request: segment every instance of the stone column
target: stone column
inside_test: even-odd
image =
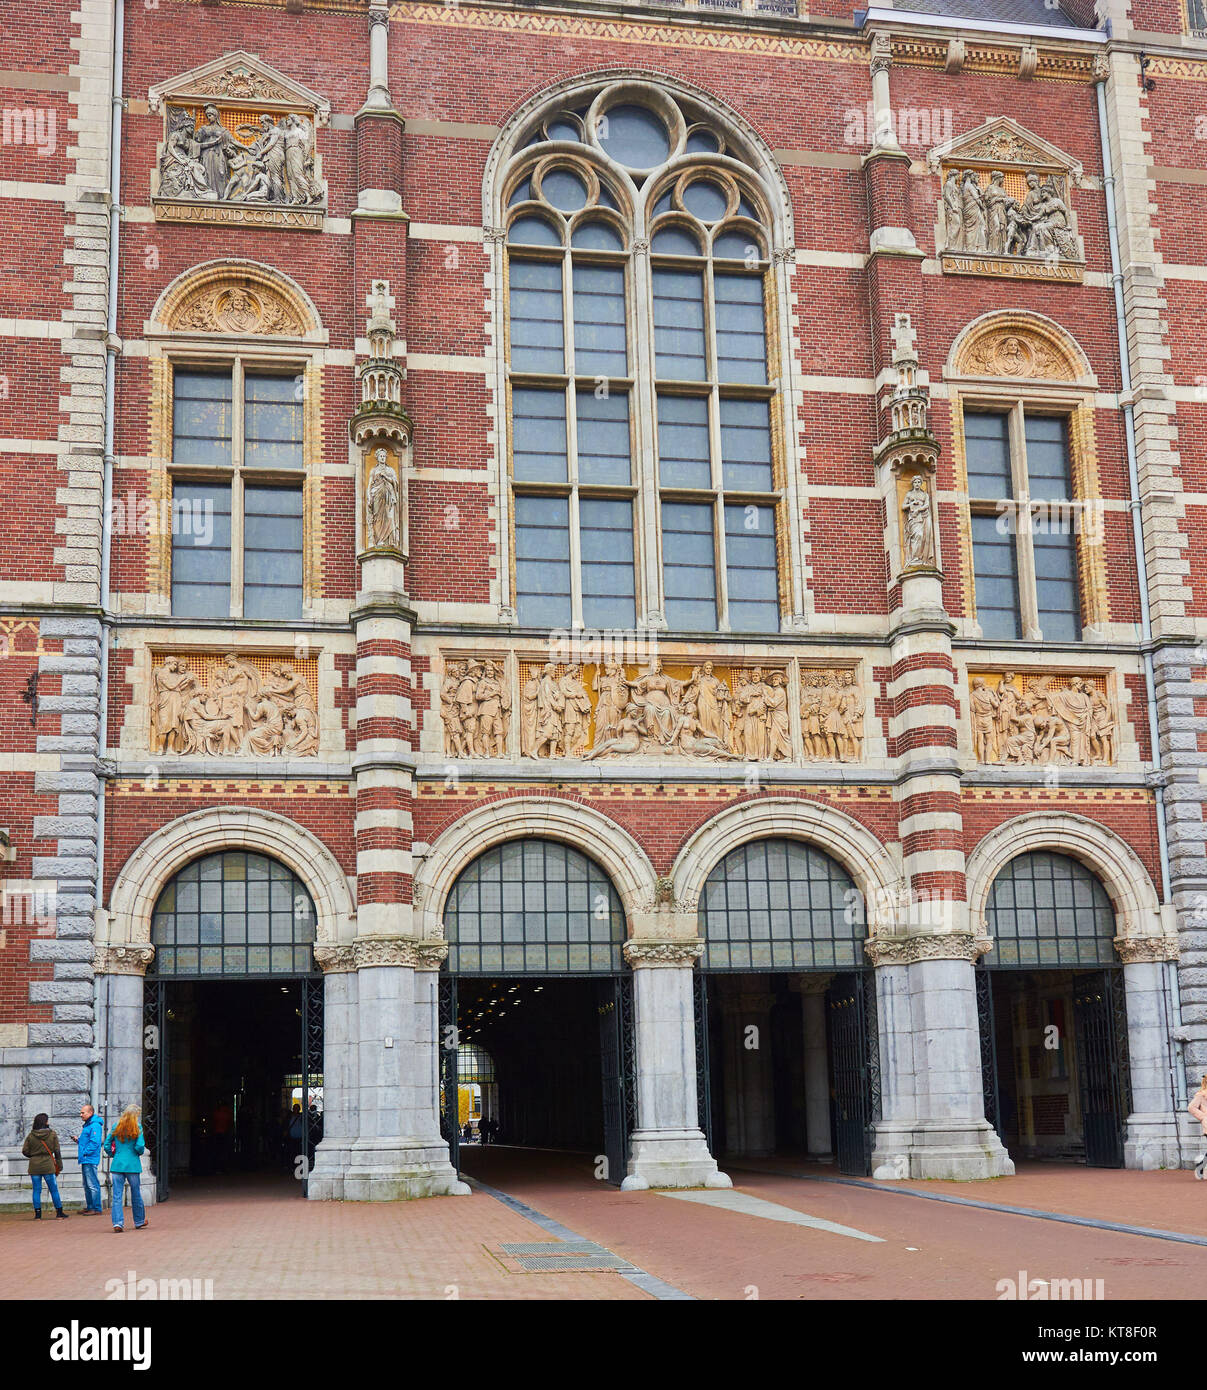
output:
[[[776,1142],[770,1025],[770,1011],[774,1001],[772,993],[751,987],[756,975],[725,982],[732,987],[722,995],[726,1083],[724,1095],[727,1151],[735,1156],[755,1157],[768,1156],[775,1152]]]
[[[1179,1167],[1182,1162],[1194,1160],[1207,1146],[1202,1140],[1200,1127],[1176,1105],[1176,1058],[1173,1035],[1176,1027],[1167,973],[1177,956],[1177,940],[1163,936],[1115,940],[1123,963],[1132,1105],[1126,1121],[1125,1167],[1147,1170]],[[1183,1131],[1179,1150],[1179,1128]]]
[[[144,1073],[144,975],[155,955],[151,945],[97,945],[92,966],[98,977],[97,1033],[101,1069],[97,1108],[107,1129],[128,1103],[143,1104]],[[148,1162],[141,1185],[144,1202],[154,1202],[160,1154],[153,1155],[154,1171]],[[60,1180],[79,1177],[72,1147],[63,1144],[65,1170]],[[108,1186],[107,1164],[103,1159],[98,1174],[103,1188]],[[166,1136],[161,1136],[161,1144],[166,1158]]]
[[[324,972],[323,1059],[324,1098],[323,1137],[316,1148],[306,1194],[313,1199],[340,1199],[344,1197],[343,1180],[351,1161],[351,1148],[358,1135],[357,1118],[359,1091],[358,977],[352,943],[315,946],[315,957]]]
[[[833,1156],[830,1107],[830,1073],[826,1029],[825,993],[833,976],[809,974],[793,980],[793,989],[801,995],[805,1086],[804,1101],[806,1121],[807,1153],[814,1158],[828,1160]]]
[[[882,1102],[882,1117],[876,1124],[872,1159],[873,1177],[882,1179],[923,1178],[965,1180],[1013,1174],[1013,1165],[994,1130],[984,1117],[978,1019],[973,964],[989,943],[964,932],[871,938],[865,947],[876,968]]]
[[[630,941],[624,947],[625,955],[633,969],[637,1104],[637,1128],[631,1137],[631,1155],[622,1189],[732,1186],[728,1177],[719,1171],[699,1127],[696,1087],[696,1060],[693,997],[693,965],[704,948],[700,941],[646,942]]]
[[[353,1142],[343,1182],[345,1200],[389,1200],[469,1192],[468,1186],[459,1182],[451,1165],[448,1147],[439,1134],[434,1066],[437,1042],[434,985],[443,943],[419,943],[405,938],[360,938],[354,948],[357,971],[358,1138]]]

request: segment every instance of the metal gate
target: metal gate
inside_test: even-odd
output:
[[[1118,971],[1104,970],[1074,978],[1074,1025],[1087,1166],[1118,1168],[1123,1167],[1125,1122],[1130,1107],[1124,990]]]
[[[142,1121],[145,1147],[156,1181],[156,1201],[166,1201],[170,1194],[170,1179],[169,1064],[165,1001],[166,982],[162,980],[146,979],[144,983],[143,1026],[143,1110]]]
[[[301,1057],[303,1120],[302,1183],[303,1196],[308,1194],[308,1179],[313,1167],[314,1151],[321,1132],[321,1122],[310,1106],[310,1092],[314,1080],[323,1076],[324,996],[324,978],[320,977],[303,977],[301,982],[302,1002],[301,1012],[302,1024]]]
[[[978,1017],[984,1115],[986,1119],[996,1132],[1001,1136],[995,1017],[994,1012],[992,977],[989,970],[982,963],[974,972]]]
[[[618,1187],[625,1176],[629,1154],[629,1137],[635,1126],[636,1089],[635,1084],[635,1040],[632,1022],[632,978],[626,974],[597,981],[597,994],[599,1021],[604,1132],[605,1181]]]
[[[438,1039],[439,1073],[441,1093],[440,1122],[441,1134],[449,1146],[451,1165],[459,1173],[460,1126],[459,1122],[458,1025],[457,981],[454,975],[441,973],[438,985]]]
[[[878,1059],[873,1069],[869,1045],[869,1012],[865,995],[865,972],[837,975],[827,990],[827,1006],[834,1101],[834,1127],[835,1147],[839,1172],[851,1175],[867,1175],[870,1171],[872,1128],[879,1075]]]
[[[696,1071],[697,1123],[704,1136],[709,1153],[714,1153],[710,1064],[707,976],[703,970],[694,970],[693,975],[693,1009]]]

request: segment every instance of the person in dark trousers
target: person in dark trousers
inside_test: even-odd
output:
[[[49,1125],[48,1115],[43,1112],[35,1116],[32,1129],[23,1144],[22,1153],[28,1160],[28,1172],[32,1180],[32,1198],[34,1218],[40,1220],[42,1216],[41,1197],[42,1184],[44,1180],[49,1188],[57,1219],[67,1219],[57,1187],[57,1176],[62,1168],[60,1145],[57,1134]]]
[[[481,1143],[485,1146],[490,1142],[491,1128],[491,1121],[484,1117],[479,1122],[478,1130]]]
[[[83,1123],[77,1142],[77,1159],[80,1166],[84,1189],[85,1201],[84,1214],[100,1214],[102,1210],[102,1200],[98,1172],[103,1132],[103,1120],[89,1103],[80,1108],[80,1117]]]

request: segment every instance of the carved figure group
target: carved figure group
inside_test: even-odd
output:
[[[445,734],[445,750],[450,757],[506,757],[511,709],[511,690],[501,661],[467,659],[447,662],[441,690],[441,705]]]
[[[804,750],[806,759],[849,762],[861,759],[864,733],[864,708],[862,691],[855,683],[853,671],[845,670],[803,669],[801,675],[801,725]]]
[[[278,122],[269,114],[261,115],[257,125],[239,125],[236,132],[250,143],[243,143],[222,123],[217,106],[206,106],[202,123],[197,125],[189,108],[169,108],[169,131],[160,163],[159,197],[286,205],[309,205],[321,200],[322,189],[315,175],[314,132],[311,122],[298,113],[288,113]]]
[[[981,762],[1023,765],[1040,764],[1085,766],[1114,764],[1116,757],[1117,723],[1107,695],[1084,678],[1074,678],[1066,689],[1050,689],[1051,677],[1046,676],[1027,681],[1025,690],[1018,687],[1014,673],[1008,671],[995,691],[983,675],[972,678],[970,709],[975,757]]]
[[[1012,255],[1038,259],[1077,259],[1077,241],[1072,231],[1069,208],[1053,175],[1044,180],[1033,170],[1026,174],[1028,192],[1021,202],[1006,190],[1004,172],[992,170],[989,183],[982,188],[976,170],[948,170],[942,189],[945,250],[992,255]]]
[[[183,657],[169,656],[152,673],[151,708],[151,746],[153,751],[185,756],[228,756],[237,755],[301,757],[316,753],[318,745],[318,722],[315,698],[307,681],[286,662],[274,663],[266,677],[231,653],[216,664],[205,687]]]

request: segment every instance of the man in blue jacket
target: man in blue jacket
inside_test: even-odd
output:
[[[101,1193],[98,1173],[103,1131],[103,1121],[90,1104],[84,1104],[79,1111],[83,1125],[78,1139],[77,1156],[83,1180],[85,1200],[84,1215],[102,1212]]]

